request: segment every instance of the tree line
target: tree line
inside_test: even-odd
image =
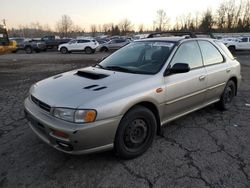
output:
[[[200,13],[191,14],[191,13],[177,17],[174,25],[171,25],[170,18],[167,14],[163,9],[158,10],[154,19],[151,27],[146,27],[143,23],[136,26],[130,20],[126,18],[122,20],[116,24],[112,23],[98,24],[92,24],[88,32],[93,36],[97,36],[99,32],[108,35],[124,35],[136,33],[143,33],[155,31],[184,31],[188,30],[191,31],[214,32],[250,32],[250,0],[241,0],[238,5],[235,0],[225,0],[220,3],[217,9],[213,11],[210,9]],[[9,30],[10,36],[36,37],[40,37],[49,34],[58,35],[62,37],[73,37],[83,35],[87,32],[85,29],[78,25],[74,24],[71,18],[67,15],[62,15],[60,19],[56,22],[56,26],[54,31],[47,25],[42,26],[39,22],[29,24],[28,26],[19,26],[19,28],[13,28]]]

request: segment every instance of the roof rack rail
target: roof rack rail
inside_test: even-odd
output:
[[[194,34],[195,34],[197,38],[206,38],[206,36],[209,38],[215,39],[215,37],[212,33],[208,32],[194,32]]]
[[[187,31],[183,32],[185,31],[165,31],[163,32],[156,32],[149,34],[147,38],[151,38],[158,37],[160,35],[165,34],[169,34],[169,36],[183,36],[187,35],[191,38],[197,38],[195,34],[193,32],[189,31],[185,32]]]

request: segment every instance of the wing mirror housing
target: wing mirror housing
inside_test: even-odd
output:
[[[164,76],[166,76],[172,74],[185,73],[190,71],[190,68],[188,64],[186,63],[178,63],[174,64],[171,68],[169,68],[164,72]]]

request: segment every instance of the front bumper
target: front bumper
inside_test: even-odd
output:
[[[122,116],[112,118],[98,121],[91,123],[81,124],[77,124],[64,121],[54,117],[47,112],[43,110],[38,106],[29,99],[31,98],[26,98],[24,102],[25,112],[26,116],[29,121],[29,125],[34,132],[45,142],[58,150],[71,154],[84,154],[102,151],[112,149],[116,131]],[[65,138],[54,135],[54,130],[61,131],[69,135],[69,137]]]

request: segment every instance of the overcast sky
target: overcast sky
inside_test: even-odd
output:
[[[223,0],[171,0],[153,0],[149,1],[143,0],[0,0],[0,20],[5,19],[8,27],[17,27],[20,25],[26,25],[32,22],[38,22],[43,25],[47,24],[54,30],[56,21],[60,19],[61,15],[66,14],[70,16],[74,23],[88,30],[91,24],[100,24],[113,22],[118,24],[120,20],[127,18],[132,21],[135,26],[141,24],[148,26],[151,26],[156,16],[156,11],[159,9],[163,9],[170,18],[172,23],[175,21],[176,16],[186,15],[188,12],[195,14],[210,8],[214,11]]]

